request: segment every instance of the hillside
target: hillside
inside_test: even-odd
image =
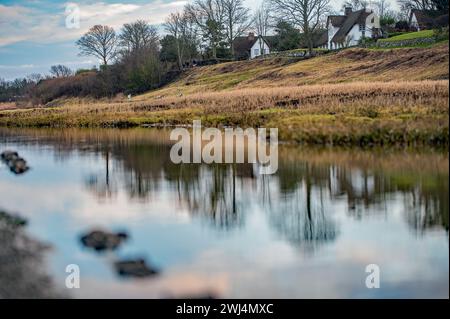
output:
[[[183,93],[184,94],[231,89],[290,86],[317,84],[368,81],[393,81],[448,80],[449,55],[448,44],[427,48],[412,48],[385,50],[350,49],[299,62],[285,58],[233,62],[210,66],[200,67],[186,71],[180,79],[163,89],[145,95],[142,97],[157,96],[163,94]]]
[[[358,145],[391,144],[411,144],[448,145],[448,109],[449,85],[448,78],[449,54],[447,44],[425,48],[382,50],[350,49],[302,61],[295,61],[280,58],[226,63],[212,66],[198,67],[188,70],[172,83],[160,89],[134,97],[129,101],[124,97],[111,100],[66,99],[52,102],[44,108],[7,111],[0,111],[0,125],[7,126],[94,127],[118,127],[191,124],[193,119],[201,119],[203,124],[209,126],[278,127],[281,140],[320,144]]]

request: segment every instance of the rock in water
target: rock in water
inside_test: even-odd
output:
[[[2,161],[6,164],[13,173],[17,174],[21,174],[27,171],[29,168],[26,161],[18,155],[18,153],[14,151],[6,151],[2,152],[1,157]]]
[[[3,161],[9,161],[15,158],[18,158],[18,153],[14,151],[10,151],[9,150],[2,152],[1,157]]]
[[[122,242],[128,239],[128,235],[124,232],[112,233],[100,230],[94,230],[80,237],[81,241],[84,246],[95,249],[96,251],[113,250],[119,247]]]
[[[132,277],[143,278],[156,275],[158,274],[158,271],[152,268],[147,265],[144,259],[136,259],[134,260],[125,260],[119,261],[114,264],[116,270],[119,275],[126,277]]]

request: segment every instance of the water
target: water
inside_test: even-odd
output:
[[[38,260],[22,261],[17,267],[23,267],[30,275],[0,276],[0,287],[8,281],[11,296],[20,295],[23,282],[49,276],[51,284],[37,287],[67,297],[104,297],[149,298],[210,296],[228,298],[404,298],[428,297],[449,298],[448,217],[449,213],[448,156],[447,151],[363,150],[338,150],[285,146],[279,148],[279,171],[274,176],[260,176],[251,164],[226,165],[172,164],[169,157],[168,131],[155,129],[111,130],[21,130],[1,129],[0,134],[0,150],[14,149],[27,160],[32,169],[21,176],[14,175],[2,163],[0,170],[0,211],[18,214],[29,220],[23,231],[26,236],[50,248],[35,251]],[[114,231],[126,231],[132,237],[116,252],[99,254],[80,245],[79,235],[98,227]],[[117,276],[112,264],[116,259],[141,257],[161,271],[160,275],[145,279],[127,279]],[[68,264],[80,265],[81,289],[65,289],[66,268]],[[380,268],[380,289],[367,289],[365,267],[376,263]]]

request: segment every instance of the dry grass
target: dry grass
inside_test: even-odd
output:
[[[448,102],[449,92],[448,71],[448,47],[439,46],[426,49],[406,49],[379,51],[356,49],[295,63],[281,59],[229,63],[190,70],[176,82],[166,87],[134,98],[130,101],[123,99],[93,101],[82,99],[71,99],[53,102],[50,107],[24,110],[0,111],[0,126],[96,127],[125,127],[143,125],[168,125],[191,124],[194,119],[200,119],[208,126],[279,127],[280,139],[317,144],[433,144],[448,144]]]
[[[17,109],[17,106],[15,102],[0,102],[0,111],[4,110],[8,110]]]
[[[439,45],[431,48],[416,48],[383,50],[351,49],[299,62],[284,58],[224,63],[219,65],[207,66],[188,71],[179,80],[164,88],[135,98],[135,100],[143,100],[158,96],[175,96],[181,93],[188,95],[194,93],[245,88],[295,86],[317,84],[327,84],[347,82],[354,82],[381,81],[386,82],[407,80],[412,81],[448,79],[449,53],[447,45]]]
[[[192,120],[200,118],[205,125],[216,126],[229,125],[247,127],[252,126],[279,127],[281,139],[320,144],[390,144],[401,143],[448,144],[448,106],[449,86],[448,81],[419,81],[421,82],[372,83],[362,82],[277,88],[239,89],[220,92],[198,93],[180,97],[154,98],[143,101],[135,101],[124,103],[71,103],[59,108],[50,108],[14,111],[5,111],[0,113],[0,124],[6,126],[94,127],[125,127],[146,124],[175,125],[192,123]]]

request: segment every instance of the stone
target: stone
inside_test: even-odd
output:
[[[148,266],[144,259],[136,259],[132,260],[124,260],[115,262],[114,266],[117,272],[120,276],[129,277],[136,277],[140,278],[152,276],[157,275],[158,271]]]
[[[124,232],[112,233],[107,232],[102,230],[94,230],[81,236],[80,240],[85,247],[92,248],[97,251],[114,250],[118,248],[124,241],[128,239],[128,234]]]

